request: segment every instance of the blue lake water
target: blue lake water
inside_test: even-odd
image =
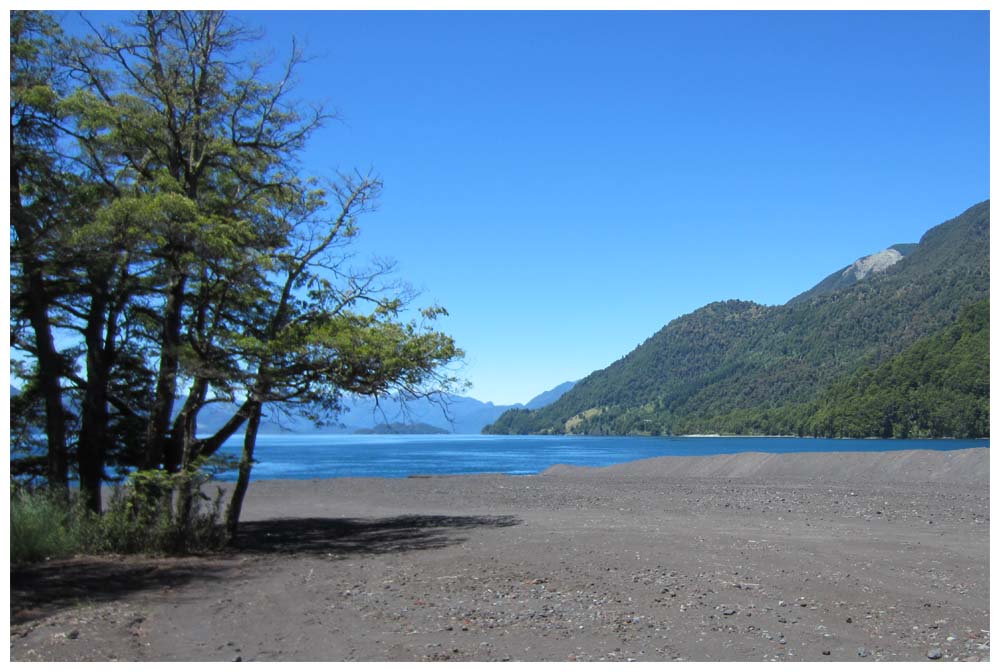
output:
[[[990,445],[988,439],[964,440],[859,440],[784,438],[690,437],[497,436],[490,435],[272,435],[258,437],[252,479],[309,479],[343,477],[383,477],[400,478],[418,474],[452,474],[485,473],[535,474],[555,464],[603,466],[659,456],[690,456],[752,452],[782,453],[803,452],[884,451],[916,449],[950,450]],[[235,435],[220,451],[238,458],[243,438]],[[219,474],[219,480],[235,480],[235,471]]]

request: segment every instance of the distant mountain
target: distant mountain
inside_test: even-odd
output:
[[[567,382],[536,396],[526,404],[498,405],[468,397],[451,395],[441,399],[418,399],[402,402],[397,399],[381,399],[377,407],[370,398],[354,398],[347,401],[349,410],[339,416],[337,421],[348,427],[370,427],[380,423],[403,422],[421,422],[448,429],[455,434],[479,434],[485,426],[495,422],[506,410],[522,408],[539,408],[555,401],[575,384]]]
[[[928,231],[917,245],[894,245],[888,254],[868,256],[834,274],[783,306],[765,306],[746,301],[719,301],[677,318],[623,358],[581,380],[554,403],[537,410],[511,409],[484,431],[498,433],[654,434],[725,431],[761,431],[772,434],[780,423],[782,434],[807,432],[802,415],[787,411],[815,401],[833,384],[864,367],[878,367],[918,341],[952,325],[963,307],[989,297],[989,200]],[[771,413],[762,424],[734,429],[732,421],[744,409],[756,417]]]
[[[498,405],[459,395],[445,395],[441,398],[401,400],[397,397],[381,398],[377,402],[371,398],[352,396],[343,400],[344,409],[337,417],[327,417],[320,428],[311,420],[300,414],[278,416],[273,409],[266,408],[260,431],[264,434],[293,433],[297,434],[336,433],[353,433],[360,429],[372,429],[382,425],[426,425],[438,428],[445,432],[461,434],[478,434],[486,426],[494,422],[506,411],[513,408],[539,408],[556,400],[574,385],[570,381],[536,396],[526,404]],[[221,427],[237,408],[234,404],[221,403],[206,406],[199,416],[199,434],[207,434]],[[175,407],[180,408],[184,400],[180,398]]]
[[[379,424],[372,428],[363,428],[355,430],[353,434],[388,434],[425,435],[448,434],[450,433],[446,430],[423,423],[406,424],[404,423],[393,423],[389,424]]]
[[[455,395],[446,395],[442,398],[402,400],[396,397],[381,399],[377,403],[368,397],[355,397],[345,400],[346,409],[335,421],[349,428],[372,427],[379,424],[404,423],[424,423],[441,427],[458,434],[479,433],[483,427],[491,423],[506,410],[515,407],[509,405],[499,406],[489,402],[483,402],[473,398]]]
[[[567,381],[551,389],[538,395],[525,404],[524,407],[530,410],[538,409],[553,403],[575,386],[576,381]]]

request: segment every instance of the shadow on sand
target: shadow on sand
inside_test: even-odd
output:
[[[238,551],[256,553],[378,554],[439,548],[463,542],[465,538],[454,534],[458,531],[486,527],[507,527],[520,524],[521,520],[513,516],[457,516],[412,515],[375,519],[321,518],[295,518],[273,519],[241,523],[235,546]]]
[[[139,591],[158,590],[164,593],[193,582],[226,580],[234,572],[233,554],[274,554],[315,553],[339,556],[358,554],[377,554],[441,548],[466,541],[458,532],[478,528],[497,528],[518,525],[522,521],[514,516],[454,516],[411,515],[398,517],[369,519],[327,518],[283,518],[241,523],[234,547],[218,554],[196,557],[81,557],[16,568],[11,570],[11,624],[16,625],[48,616],[61,610],[81,605],[109,602]]]
[[[11,624],[17,624],[43,617],[60,610],[81,605],[112,601],[142,590],[158,590],[166,592],[194,581],[221,580],[229,570],[231,565],[219,559],[192,558],[102,557],[80,557],[13,569],[11,573]]]

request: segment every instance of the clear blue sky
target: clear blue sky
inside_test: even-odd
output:
[[[265,29],[268,48],[283,56],[294,34],[314,59],[299,71],[301,99],[326,101],[342,117],[315,137],[305,161],[310,172],[372,167],[386,182],[380,211],[363,219],[358,254],[387,256],[398,261],[398,275],[422,291],[421,304],[439,303],[451,313],[441,324],[468,353],[462,373],[473,385],[470,395],[499,403],[521,402],[566,380],[580,378],[620,358],[671,320],[714,300],[739,298],[780,305],[838,268],[897,242],[916,242],[927,229],[989,197],[989,17],[983,12],[625,13],[239,12],[239,19]]]

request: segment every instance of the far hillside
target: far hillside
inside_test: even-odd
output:
[[[509,410],[484,431],[488,433],[661,434],[700,432],[811,434],[816,430],[806,411],[819,402],[831,386],[866,368],[878,368],[921,340],[954,325],[963,308],[989,298],[989,200],[928,231],[916,245],[895,245],[886,254],[863,257],[782,306],[766,306],[747,301],[719,301],[674,320],[633,351],[604,369],[590,374],[553,404],[538,410]],[[837,436],[857,435],[848,425],[834,423],[825,434]],[[957,423],[965,431],[978,432],[979,424]],[[975,365],[988,371],[987,353]],[[760,422],[746,423],[735,419],[752,417]]]

